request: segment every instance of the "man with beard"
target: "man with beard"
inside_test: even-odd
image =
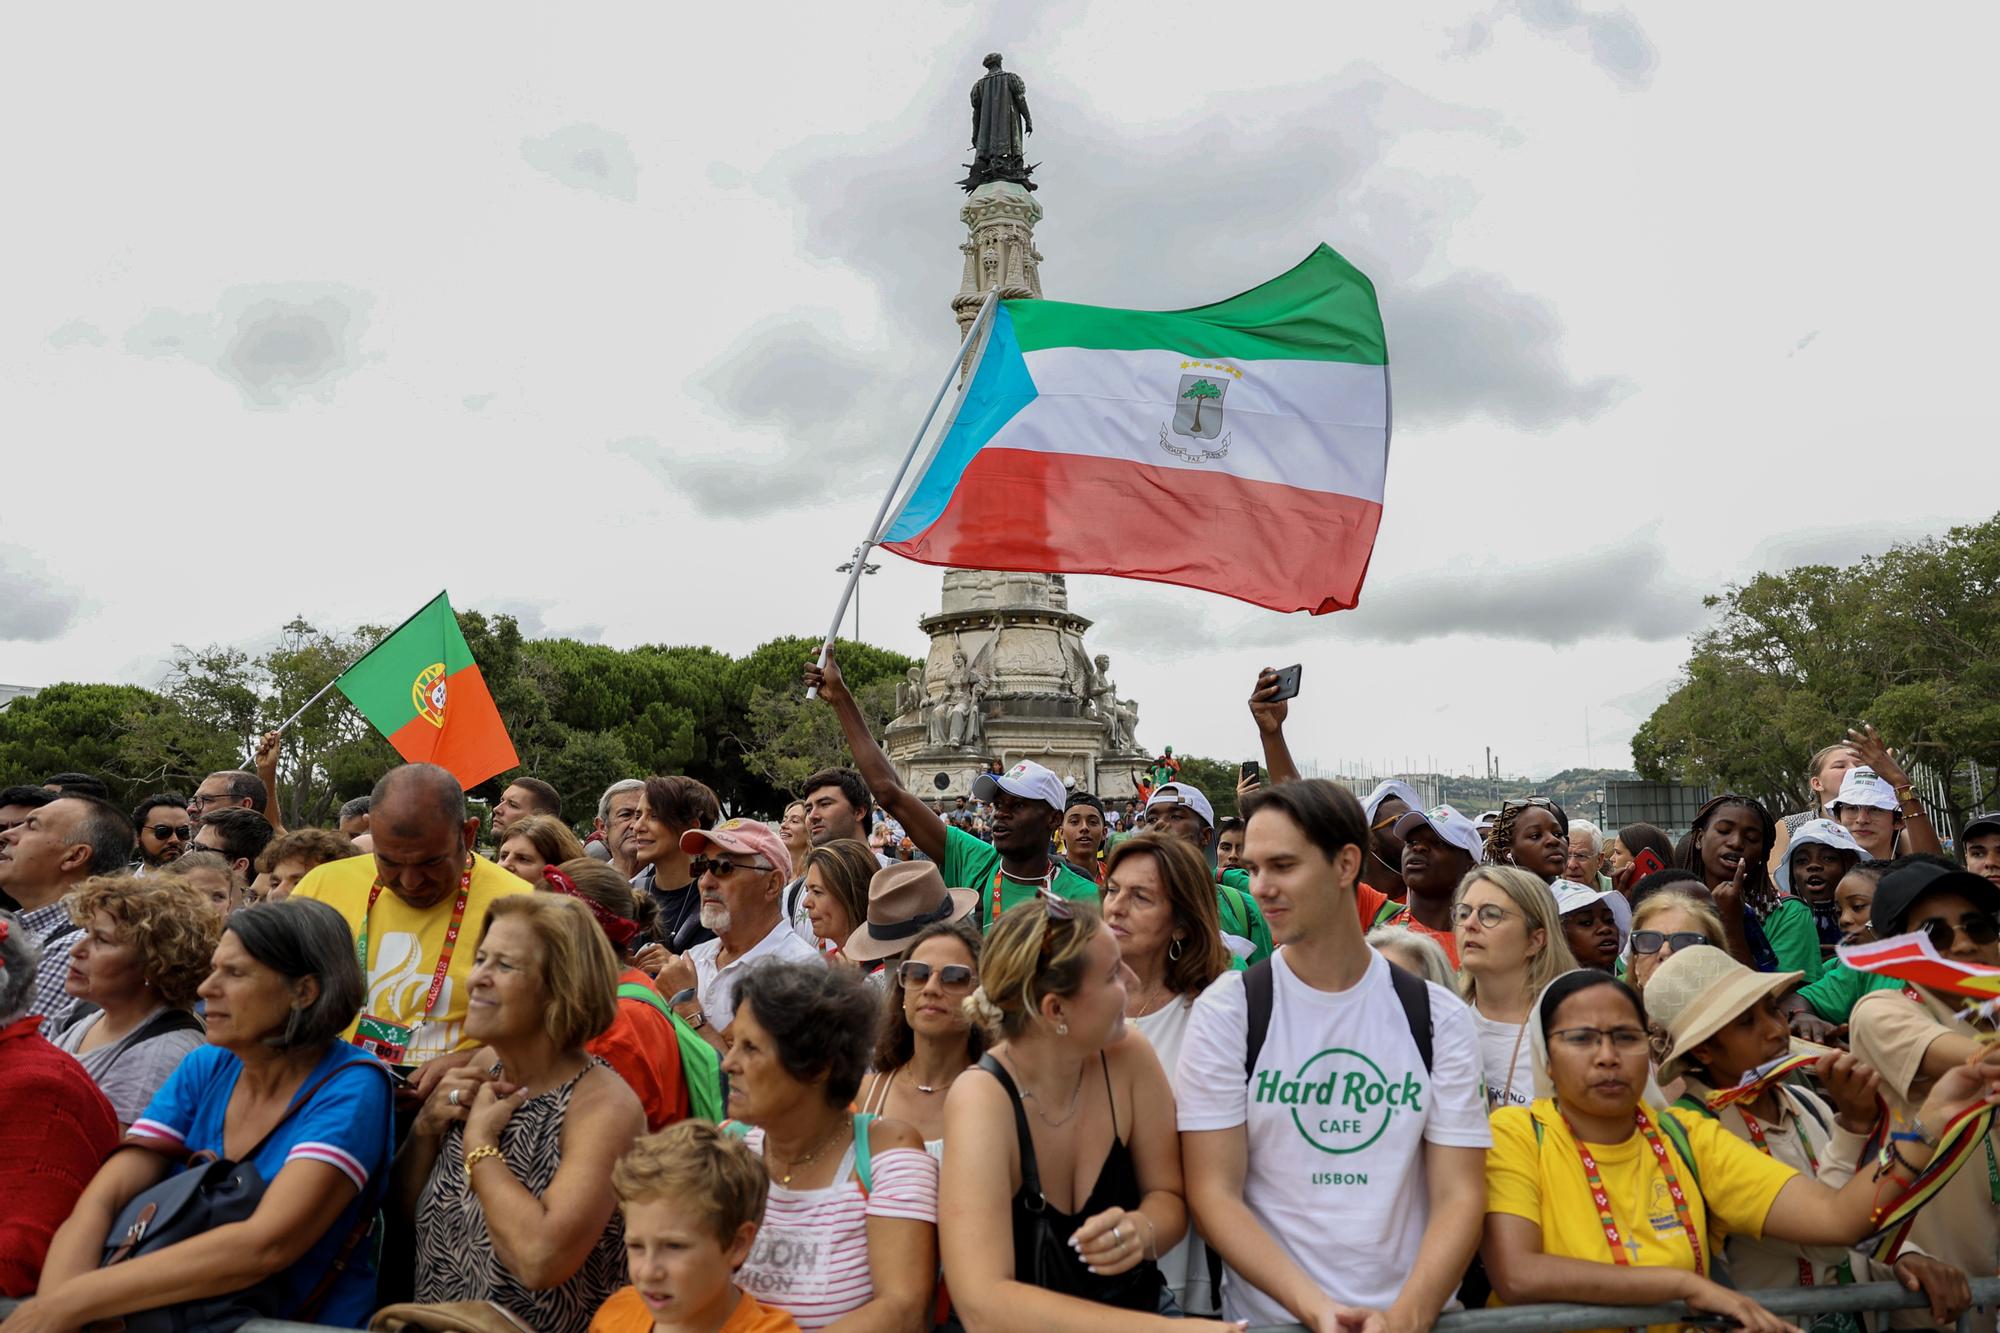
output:
[[[809,662],[804,673],[806,685],[834,708],[856,765],[879,805],[902,824],[918,850],[938,864],[947,887],[974,889],[981,894],[981,925],[988,928],[1000,914],[1046,890],[1062,898],[1095,902],[1099,895],[1096,883],[1050,855],[1050,842],[1062,819],[1068,794],[1062,782],[1049,768],[1025,760],[1003,773],[982,772],[972,783],[972,799],[989,804],[991,844],[946,823],[901,784],[889,759],[870,733],[829,648],[825,667]]]
[[[790,856],[776,832],[759,820],[729,819],[710,829],[690,829],[681,836],[680,849],[690,857],[700,897],[699,920],[714,935],[667,964],[656,983],[688,1025],[721,1050],[734,1015],[736,983],[747,968],[767,960],[825,964],[817,948],[796,936],[781,912],[780,890],[793,871]]]
[[[1363,883],[1357,887],[1357,906],[1364,931],[1383,925],[1400,925],[1439,943],[1455,968],[1458,962],[1451,912],[1458,883],[1477,864],[1484,847],[1474,821],[1446,803],[1427,812],[1416,810],[1399,817],[1392,831],[1401,846],[1399,871],[1407,893],[1401,904]]]
[[[138,833],[139,858],[134,867],[135,873],[141,874],[159,869],[178,859],[187,849],[194,835],[186,797],[174,792],[161,792],[147,796],[134,808],[133,820]]]

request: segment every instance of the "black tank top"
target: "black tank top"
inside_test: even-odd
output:
[[[1067,1242],[1082,1222],[1114,1206],[1136,1212],[1142,1199],[1131,1148],[1118,1133],[1108,1070],[1100,1053],[1100,1062],[1113,1121],[1114,1137],[1089,1196],[1075,1213],[1062,1212],[1049,1203],[1042,1191],[1032,1138],[1019,1090],[1005,1067],[991,1055],[982,1056],[979,1065],[997,1079],[1012,1101],[1020,1155],[1022,1183],[1010,1203],[1016,1280],[1064,1294],[1119,1308],[1157,1312],[1164,1281],[1154,1260],[1144,1260],[1123,1274],[1094,1275]]]

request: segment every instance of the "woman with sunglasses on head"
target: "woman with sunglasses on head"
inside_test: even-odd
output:
[[[1685,1090],[1674,1106],[1718,1122],[1725,1131],[1771,1158],[1837,1189],[1851,1177],[1877,1119],[1877,1075],[1853,1056],[1826,1050],[1808,1072],[1825,1094],[1808,1087],[1802,1076],[1764,1080],[1756,1093],[1718,1107],[1710,1103],[1720,1093],[1793,1054],[1812,1054],[1820,1048],[1795,1044],[1777,999],[1797,975],[1754,973],[1719,948],[1694,945],[1658,968],[1645,1005],[1655,1033],[1664,1030],[1668,1042],[1657,1072],[1661,1080],[1684,1079]],[[1964,1272],[1913,1254],[1873,1274],[1844,1246],[1798,1246],[1743,1233],[1730,1237],[1725,1251],[1733,1285],[1746,1290],[1835,1285],[1850,1264],[1861,1280],[1896,1280],[1932,1293],[1934,1318],[1949,1323],[1969,1301]]]
[[[1107,859],[1103,916],[1132,975],[1128,981],[1127,1018],[1152,1047],[1164,1070],[1176,1068],[1194,1002],[1206,987],[1229,968],[1229,953],[1223,944],[1217,900],[1204,859],[1185,838],[1149,832],[1121,842]],[[1168,1289],[1184,1312],[1207,1314],[1219,1311],[1211,1282],[1206,1248],[1190,1228],[1189,1234],[1157,1261]]]
[[[1475,869],[1462,880],[1453,910],[1460,969],[1460,993],[1471,1008],[1479,1039],[1488,1108],[1527,1105],[1532,1097],[1531,1054],[1526,1040],[1527,1022],[1535,998],[1553,978],[1578,967],[1563,931],[1554,896],[1536,874],[1520,868],[1494,866]]]
[[[1965,1065],[1995,1053],[1993,1023],[1966,1019],[1957,998],[1912,985],[1869,992],[1855,1002],[1848,1022],[1852,1053],[1877,1070],[1894,1131],[1917,1134],[1928,1152],[1946,1121],[1919,1105]],[[1908,932],[1922,933],[1945,959],[1988,967],[2000,966],[2000,888],[1940,857],[1918,854],[1897,859],[1877,884],[1869,915],[1875,935],[1883,939]],[[1992,1131],[1917,1215],[1908,1237],[1911,1245],[1936,1258],[1975,1273],[1993,1273],[2000,1250],[2000,1166],[2000,1116]]]
[[[1724,793],[1699,808],[1683,848],[1682,867],[1699,877],[1713,898],[1725,934],[1722,946],[1747,966],[1762,972],[1799,971],[1810,983],[1821,971],[1819,940],[1809,907],[1800,899],[1779,897],[1770,877],[1767,859],[1776,824],[1761,803],[1743,795]]]
[[[1929,1143],[1913,1143],[1884,1169],[1869,1165],[1837,1191],[1768,1156],[1701,1115],[1644,1105],[1650,1054],[1644,1007],[1629,987],[1600,971],[1578,971],[1556,979],[1537,1000],[1533,1020],[1537,1096],[1531,1107],[1504,1107],[1492,1115],[1493,1147],[1487,1158],[1488,1201],[1482,1255],[1497,1296],[1509,1306],[1556,1300],[1632,1306],[1683,1300],[1696,1311],[1725,1315],[1753,1333],[1777,1333],[1792,1326],[1714,1279],[1716,1235],[1747,1234],[1803,1245],[1849,1247],[1872,1229],[1876,1199],[1906,1186],[1932,1155]],[[1961,1063],[1939,1079],[1922,1111],[1937,1123],[1988,1098],[2000,1084],[2000,1051],[1980,1068]]]
[[[981,983],[966,1005],[998,1043],[955,1085],[948,1101],[940,1231],[947,1282],[967,1330],[1036,1328],[1050,1333],[1185,1327],[1161,1318],[1163,1282],[1156,1260],[1180,1241],[1187,1227],[1181,1166],[1169,1079],[1145,1041],[1127,1041],[1125,968],[1115,937],[1093,907],[1045,894],[1004,913],[988,933],[981,958]]]
[[[1568,818],[1560,806],[1546,797],[1535,797],[1522,801],[1505,801],[1492,825],[1486,831],[1486,858],[1489,864],[1519,867],[1535,875],[1548,885],[1564,875],[1568,857]]]
[[[985,1033],[964,1012],[964,1002],[977,984],[981,938],[974,924],[962,919],[938,921],[922,926],[911,940],[905,959],[888,964],[881,1022],[872,1057],[873,1070],[863,1082],[856,1102],[864,1112],[890,1117],[914,1126],[923,1137],[925,1149],[942,1163],[946,1094],[957,1077],[985,1051]],[[964,914],[976,908],[977,894],[962,890],[970,900]]]

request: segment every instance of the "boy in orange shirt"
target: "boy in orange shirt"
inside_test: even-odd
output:
[[[764,1306],[734,1283],[734,1274],[749,1254],[764,1212],[769,1180],[761,1159],[707,1121],[686,1120],[638,1140],[614,1167],[612,1181],[623,1218],[630,1285],[616,1292],[596,1313],[589,1333],[797,1333],[790,1314]]]

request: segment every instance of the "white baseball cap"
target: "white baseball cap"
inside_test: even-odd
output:
[[[1866,859],[1867,853],[1845,827],[1832,820],[1823,818],[1805,821],[1791,836],[1787,850],[1773,877],[1780,894],[1792,897],[1791,876],[1791,862],[1793,853],[1803,845],[1818,844],[1851,853],[1859,859]]]
[[[1448,804],[1441,804],[1428,811],[1414,810],[1398,819],[1392,830],[1398,838],[1407,839],[1418,825],[1428,825],[1446,844],[1459,848],[1471,856],[1475,865],[1481,862],[1484,856],[1484,840],[1475,822]]]
[[[1901,803],[1888,783],[1869,767],[1855,767],[1845,772],[1834,806],[1847,805],[1894,811],[1900,809]]]
[[[1214,828],[1215,818],[1212,805],[1204,793],[1190,784],[1176,781],[1161,784],[1152,792],[1145,807],[1149,811],[1157,806],[1166,805],[1185,805],[1191,807],[1202,819],[1207,827]]]
[[[1559,915],[1589,907],[1601,902],[1608,902],[1619,930],[1621,951],[1630,933],[1632,910],[1629,902],[1621,892],[1603,890],[1571,880],[1560,879],[1549,885],[1556,899]]]
[[[1068,794],[1061,780],[1048,768],[1032,761],[1022,760],[1002,774],[982,773],[972,782],[971,793],[974,799],[990,803],[997,792],[1005,792],[1016,797],[1045,802],[1058,812],[1065,810]]]
[[[1422,810],[1424,801],[1412,786],[1399,780],[1389,779],[1379,783],[1362,802],[1365,817],[1372,824],[1376,818],[1377,810],[1384,800],[1392,796],[1402,801],[1413,811]]]

